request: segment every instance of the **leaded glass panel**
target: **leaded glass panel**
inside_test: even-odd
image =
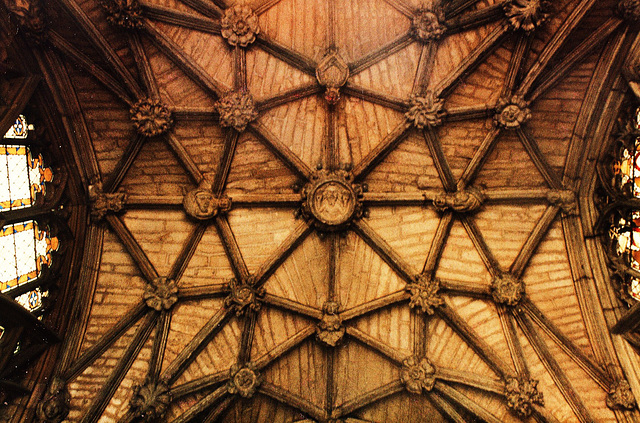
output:
[[[28,124],[25,115],[19,115],[14,124],[6,133],[3,138],[18,139],[26,139],[28,135],[28,132],[30,129],[33,130],[33,126]]]

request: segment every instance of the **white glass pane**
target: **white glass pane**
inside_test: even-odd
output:
[[[28,129],[31,129],[27,123],[26,119],[24,115],[19,115],[14,124],[7,132],[3,138],[20,139],[26,139],[28,135]]]

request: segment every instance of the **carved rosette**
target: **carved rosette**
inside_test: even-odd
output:
[[[236,5],[227,9],[224,16],[221,20],[221,34],[231,46],[235,46],[246,47],[255,41],[256,37],[260,32],[257,16],[250,7],[243,5]]]
[[[440,39],[446,31],[446,27],[444,24],[444,15],[441,10],[434,11],[426,9],[419,9],[415,14],[412,20],[412,25],[411,30],[414,37],[418,40],[423,42],[427,42]]]
[[[158,100],[147,98],[141,99],[130,108],[130,116],[137,131],[142,135],[148,137],[158,136],[168,131],[173,123],[173,119],[170,110]]]
[[[337,302],[329,301],[331,302],[325,302],[323,306],[323,315],[316,327],[316,336],[318,340],[325,345],[332,347],[337,346],[343,338],[346,330],[342,323],[342,318],[338,315],[339,305]]]
[[[169,391],[169,387],[163,382],[157,382],[145,381],[144,385],[134,385],[132,398],[130,402],[130,408],[136,418],[143,422],[154,422],[162,419],[171,400],[171,395]]]
[[[551,3],[546,0],[506,0],[503,4],[503,8],[510,25],[514,30],[522,29],[525,31],[531,31],[539,27],[548,19]]]
[[[243,281],[239,282],[234,278],[230,280],[228,285],[230,293],[225,299],[225,306],[234,310],[238,316],[243,315],[246,309],[257,311],[261,308],[261,304],[260,299],[264,297],[266,291],[261,287],[256,289],[252,278],[245,282]]]
[[[312,176],[311,181],[304,186],[301,192],[301,212],[305,219],[311,221],[316,228],[322,231],[336,231],[345,229],[353,220],[362,217],[363,213],[362,199],[363,193],[363,185],[352,183],[352,176],[347,171],[338,171],[328,172],[320,171]]]
[[[46,28],[45,18],[41,2],[40,0],[8,0],[7,6],[11,15],[16,21],[19,26],[28,34],[30,38],[38,43],[44,41]]]
[[[337,104],[340,98],[340,94],[339,89],[346,84],[350,73],[349,68],[346,62],[335,49],[330,49],[325,55],[316,68],[316,77],[320,85],[326,87],[325,100],[330,104]]]
[[[407,391],[414,394],[419,394],[431,391],[435,383],[436,378],[435,376],[436,370],[434,366],[427,357],[419,358],[414,355],[403,360],[403,365],[401,371],[401,382],[404,384]]]
[[[143,299],[147,306],[157,311],[168,310],[178,301],[178,289],[174,280],[163,277],[159,277],[154,279],[151,283],[147,284],[145,291],[143,295]]]
[[[90,214],[93,221],[96,222],[102,220],[107,213],[117,213],[123,210],[126,202],[126,193],[121,192],[111,193],[103,193],[101,182],[88,186],[89,198],[91,206],[91,210]]]
[[[640,0],[621,0],[618,4],[618,11],[621,17],[626,21],[630,23],[635,23],[640,22]]]
[[[203,183],[198,187],[186,193],[183,198],[183,206],[187,214],[192,217],[199,220],[207,220],[213,218],[219,214],[228,212],[231,208],[231,200],[228,196],[215,197],[208,183]]]
[[[508,273],[504,273],[495,277],[494,277],[490,285],[490,289],[493,299],[496,303],[511,306],[517,305],[523,297],[525,293],[525,287],[523,281]]]
[[[529,379],[519,378],[510,378],[512,377],[506,379],[506,395],[507,405],[518,417],[525,418],[531,415],[533,403],[542,406],[544,405],[543,394],[537,390],[538,381]]]
[[[429,315],[433,315],[436,307],[440,307],[444,304],[444,300],[438,293],[440,287],[440,283],[437,279],[421,276],[416,283],[407,284],[406,290],[411,296],[409,306],[419,312],[425,313]]]
[[[258,371],[254,363],[249,362],[242,366],[236,364],[231,367],[230,372],[230,379],[227,385],[227,389],[230,394],[238,394],[245,398],[250,398],[255,392],[262,382],[262,377]]]
[[[577,204],[576,197],[575,193],[571,190],[550,190],[547,194],[547,201],[552,205],[560,207],[564,213],[569,214],[573,214],[577,213]]]
[[[435,98],[433,93],[429,92],[424,96],[412,95],[410,99],[410,103],[408,111],[405,114],[406,119],[417,128],[422,129],[426,127],[435,127],[442,124],[442,117],[444,113],[443,107],[444,103],[444,99]]]
[[[66,419],[70,409],[70,395],[66,387],[65,381],[58,377],[54,377],[49,386],[43,399],[37,404],[36,413],[39,421],[49,423],[59,423]]]
[[[254,101],[249,93],[238,91],[234,91],[229,93],[218,101],[215,106],[220,116],[220,123],[222,127],[232,127],[239,132],[243,132],[248,124],[257,118],[258,114]]]
[[[606,400],[607,407],[614,410],[633,410],[636,406],[636,400],[627,381],[625,380],[616,381],[610,388]]]
[[[443,191],[439,193],[434,197],[433,202],[434,208],[439,211],[442,212],[450,210],[460,213],[467,213],[475,211],[482,207],[485,197],[483,193],[480,190],[473,187],[468,187],[468,188],[451,193]]]
[[[531,112],[526,101],[522,98],[518,96],[514,96],[509,99],[505,98],[500,99],[495,109],[494,121],[495,125],[501,128],[514,129],[519,127],[531,118]]]
[[[127,29],[135,29],[140,28],[144,25],[142,21],[143,15],[142,8],[138,0],[101,0],[101,4],[107,15],[107,21],[116,26]]]

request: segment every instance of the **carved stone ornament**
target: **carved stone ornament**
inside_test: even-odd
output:
[[[236,364],[231,367],[230,372],[230,379],[227,385],[227,389],[230,394],[236,394],[236,393],[245,398],[250,398],[255,392],[261,383],[262,381],[262,377],[259,372],[258,372],[254,363],[249,362],[242,366]]]
[[[507,405],[515,414],[521,418],[525,418],[531,415],[532,411],[532,405],[535,404],[543,406],[544,404],[543,394],[537,390],[538,381],[529,379],[519,378],[513,378],[511,377],[506,379],[506,395]]]
[[[187,214],[192,217],[199,220],[206,220],[214,217],[221,213],[225,213],[231,209],[231,199],[225,196],[215,197],[212,192],[209,184],[201,184],[201,186],[186,193],[183,198],[183,206]]]
[[[143,25],[142,21],[143,13],[142,8],[138,0],[101,0],[101,4],[107,14],[107,21],[112,24],[127,29],[132,29],[141,28]]]
[[[144,385],[134,385],[133,390],[133,396],[130,402],[130,408],[136,418],[143,422],[156,422],[163,418],[167,408],[171,400],[171,395],[169,391],[169,387],[163,382],[157,382],[145,381]]]
[[[406,291],[411,294],[409,306],[419,312],[425,313],[429,315],[433,315],[436,308],[444,304],[444,300],[438,293],[440,287],[440,283],[436,278],[420,277],[416,283],[407,284]]]
[[[577,205],[576,196],[574,192],[570,190],[550,190],[547,194],[547,199],[550,204],[560,207],[564,213],[569,214],[577,214]]]
[[[444,113],[443,107],[444,103],[444,99],[434,98],[433,92],[429,92],[424,96],[412,95],[410,99],[410,105],[408,110],[405,114],[406,119],[417,128],[422,129],[428,126],[431,127],[435,127],[442,124],[442,117]]]
[[[411,29],[412,33],[417,40],[424,42],[440,39],[446,31],[446,27],[444,24],[444,15],[441,10],[434,11],[426,9],[420,9],[415,14],[412,20],[412,25]]]
[[[178,301],[178,289],[174,280],[163,277],[158,277],[149,284],[147,284],[143,297],[144,300],[147,306],[157,311],[168,310]]]
[[[43,399],[37,404],[36,413],[40,422],[53,423],[59,423],[66,419],[70,409],[70,395],[66,388],[64,380],[58,377],[54,377],[51,382]]]
[[[414,394],[419,394],[431,391],[435,383],[436,378],[435,376],[436,370],[435,368],[428,358],[424,357],[420,359],[414,356],[404,359],[401,371],[401,382],[404,384],[407,391]]]
[[[238,91],[234,91],[229,93],[218,101],[215,106],[220,116],[220,123],[222,127],[232,127],[239,132],[243,132],[248,124],[257,118],[258,114],[254,101],[249,93]]]
[[[97,183],[88,186],[89,197],[91,208],[91,212],[90,212],[92,220],[96,222],[102,220],[107,213],[118,213],[124,208],[126,200],[126,193],[121,192],[111,193],[102,193],[102,183]]]
[[[625,380],[620,380],[612,385],[609,390],[606,400],[607,407],[614,410],[633,410],[636,406],[636,400],[630,388],[629,383]]]
[[[335,231],[344,229],[355,219],[363,216],[362,201],[363,186],[351,182],[351,175],[345,171],[338,171],[328,172],[320,171],[313,175],[311,181],[304,186],[301,193],[302,201],[301,211],[306,220],[311,220],[316,228],[323,231]]]
[[[514,306],[518,304],[524,295],[525,291],[524,283],[519,279],[508,273],[504,273],[495,277],[494,277],[490,285],[490,290],[494,301],[499,304],[510,306]]]
[[[343,338],[345,333],[345,328],[342,323],[342,318],[338,315],[339,305],[337,302],[330,301],[323,304],[323,314],[321,320],[316,327],[316,336],[319,342],[331,347],[337,346]]]
[[[451,210],[460,213],[467,213],[475,211],[482,207],[485,197],[481,191],[473,187],[469,187],[452,193],[448,193],[444,191],[440,192],[434,197],[433,202],[435,209],[441,212],[448,210]]]
[[[13,18],[16,20],[18,25],[35,41],[40,42],[44,40],[45,36],[46,25],[42,5],[40,0],[7,0],[7,6]]]
[[[148,98],[145,98],[140,100],[130,108],[130,115],[136,129],[142,135],[148,137],[158,136],[168,131],[173,123],[173,119],[170,110],[159,101]]]
[[[502,5],[509,23],[514,30],[522,29],[525,31],[531,31],[541,26],[543,22],[547,20],[551,4],[548,0],[506,0]]]
[[[221,34],[227,41],[230,45],[235,46],[246,47],[255,41],[256,37],[260,32],[257,16],[250,7],[243,5],[236,5],[227,9],[221,20]]]
[[[500,99],[495,109],[494,122],[498,127],[510,129],[514,129],[519,127],[531,118],[531,112],[526,101],[518,96],[514,96],[509,99],[504,98]]]
[[[316,77],[320,85],[326,87],[325,100],[330,104],[337,104],[340,97],[339,89],[346,84],[349,76],[349,68],[346,62],[340,55],[336,49],[330,49],[325,55],[316,68]]]
[[[621,17],[626,21],[630,23],[635,23],[640,22],[640,0],[621,0],[618,5],[618,11]]]
[[[265,295],[264,287],[256,288],[252,278],[245,282],[238,282],[234,277],[229,283],[230,294],[225,299],[225,306],[233,309],[239,317],[248,308],[257,312],[261,307],[260,299]]]

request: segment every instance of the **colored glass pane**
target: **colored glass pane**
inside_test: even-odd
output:
[[[0,211],[16,209],[27,207],[32,205],[35,200],[38,193],[45,195],[45,182],[50,182],[54,179],[51,169],[43,166],[43,161],[41,156],[33,157],[28,147],[22,146],[12,146],[0,145]]]
[[[26,139],[28,135],[28,132],[30,129],[33,130],[33,126],[28,124],[24,115],[19,115],[14,124],[6,133],[3,138],[18,139]]]
[[[43,267],[51,265],[51,252],[58,249],[58,238],[49,236],[45,231],[40,230],[35,220],[8,225],[0,230],[0,249],[3,253],[0,265],[0,291],[4,292],[35,279],[41,274]]]
[[[15,298],[18,303],[28,310],[32,312],[42,307],[42,298],[48,294],[47,290],[43,293],[38,287],[34,290],[30,291]]]

